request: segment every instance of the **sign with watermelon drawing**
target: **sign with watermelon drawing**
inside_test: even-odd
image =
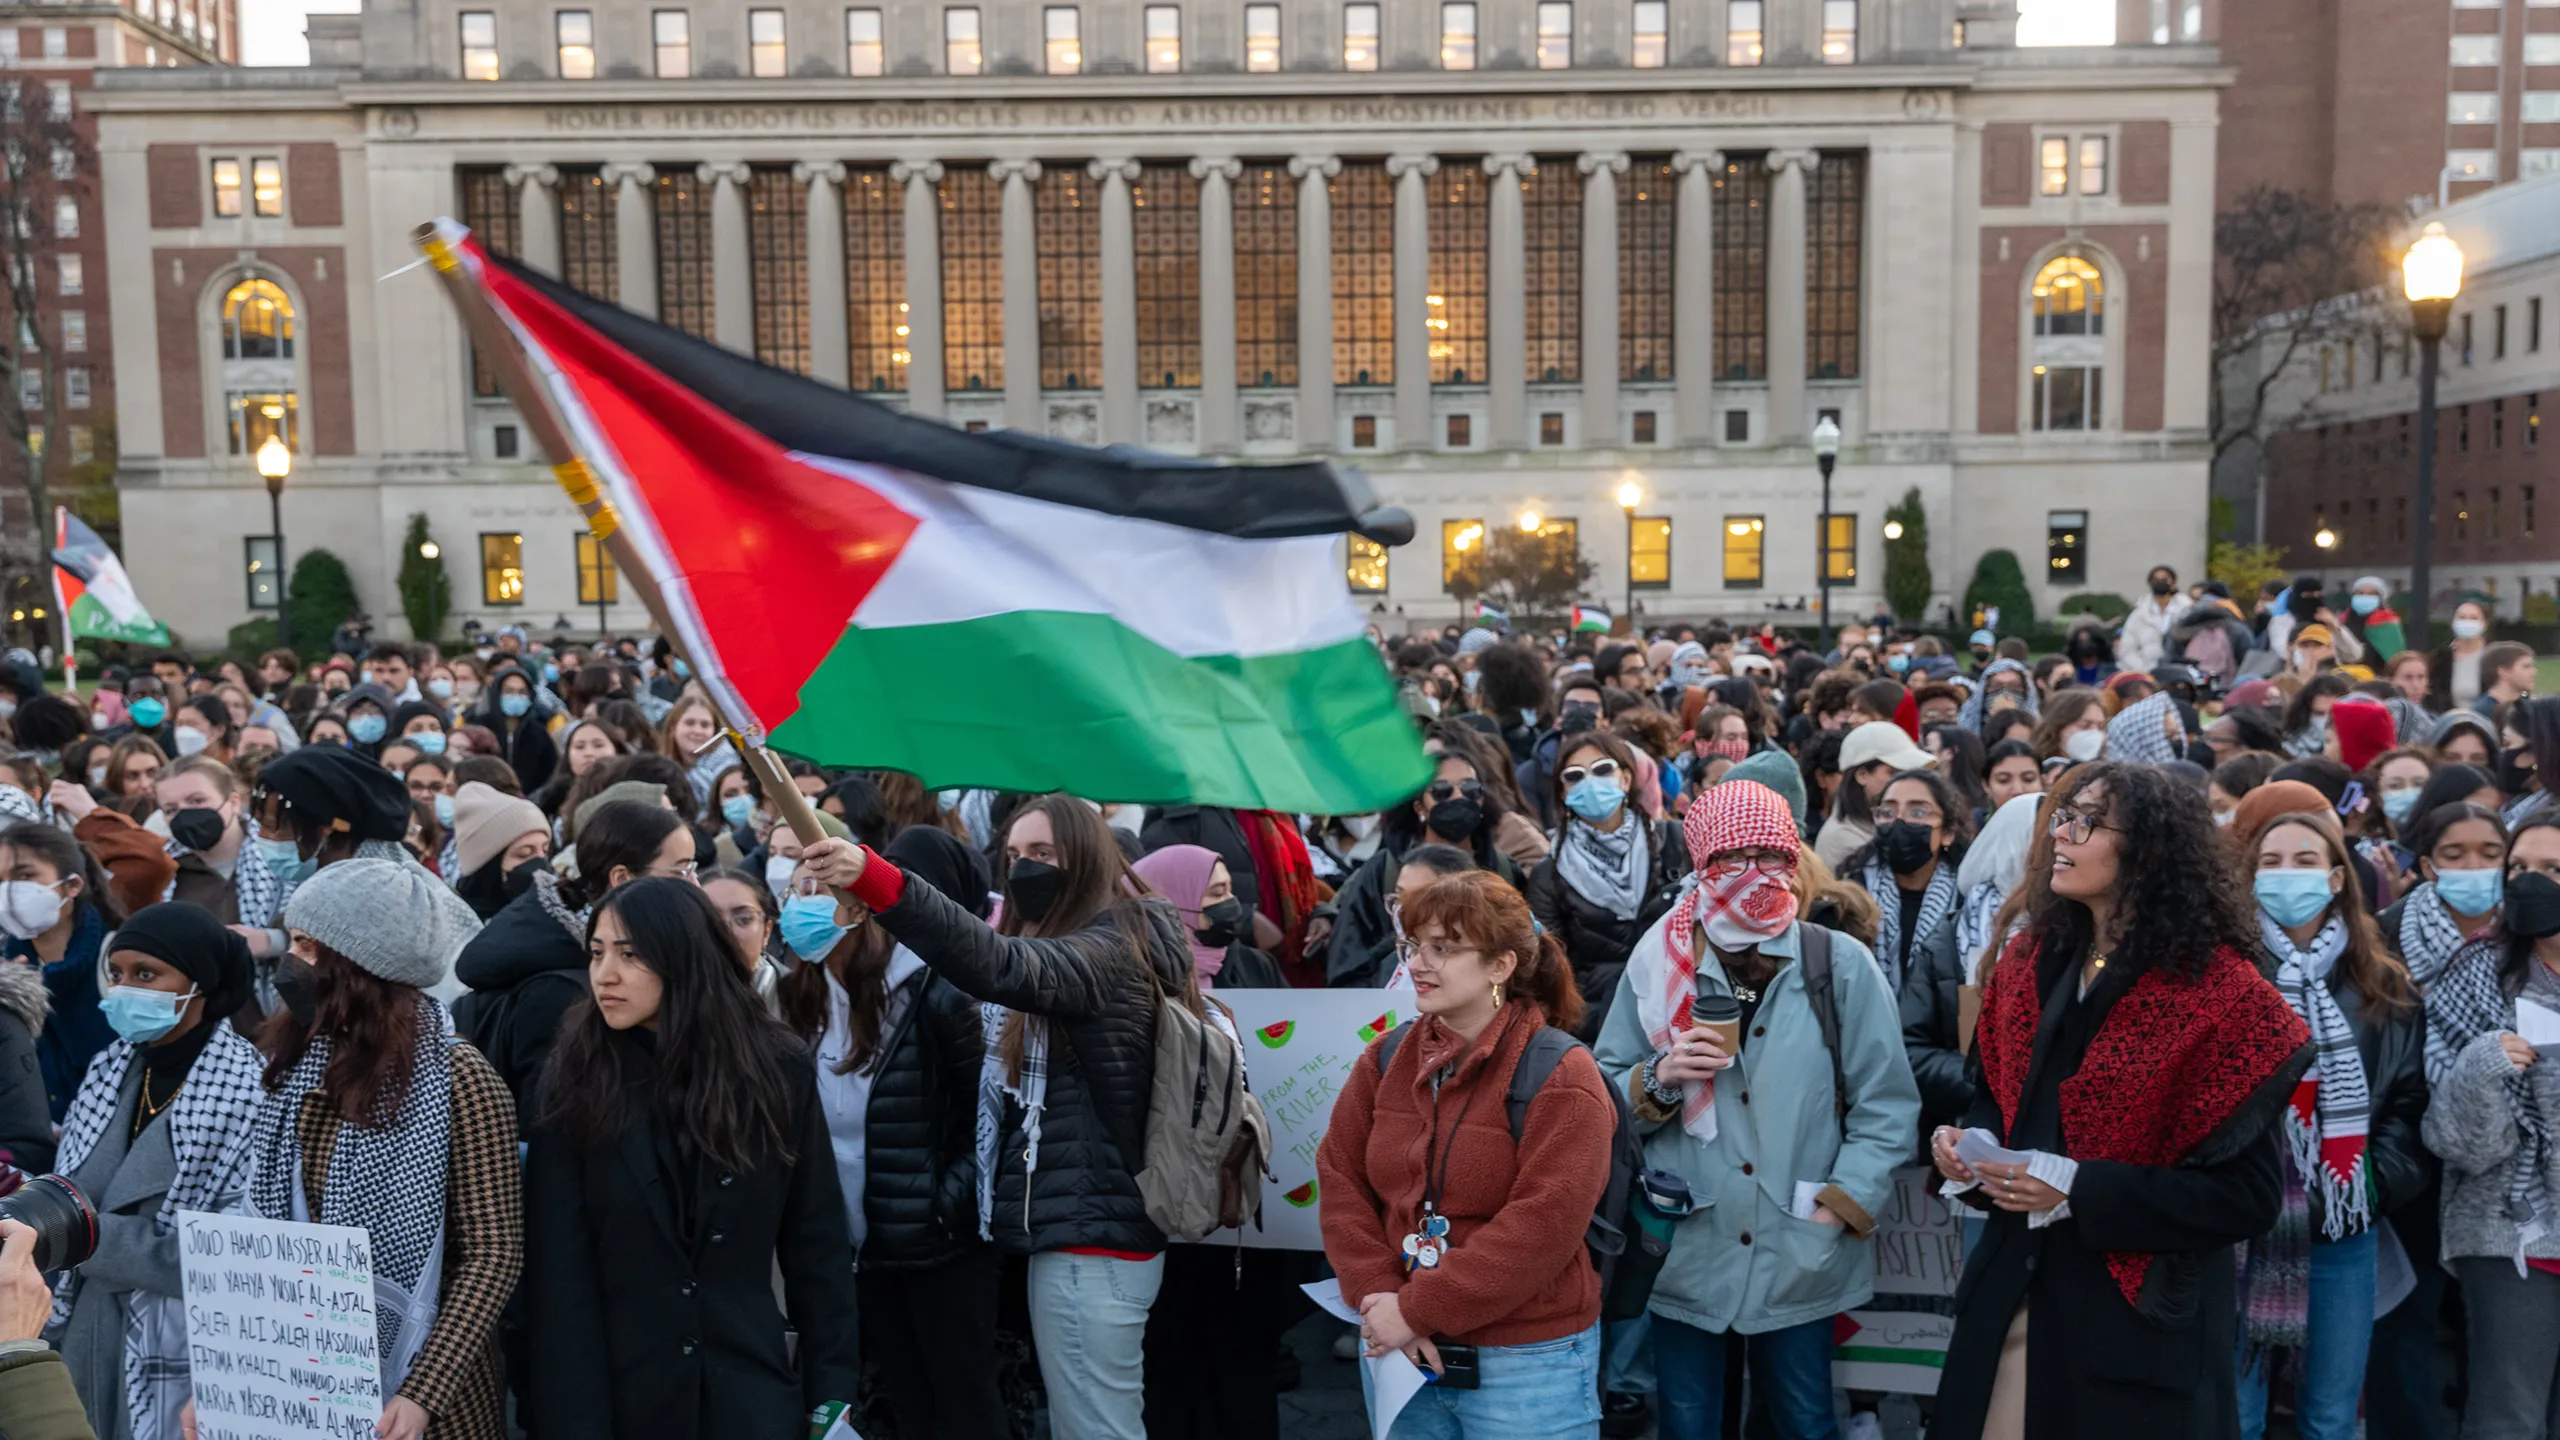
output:
[[[1243,1050],[1249,1084],[1265,1108],[1273,1130],[1272,1178],[1264,1182],[1260,1228],[1246,1227],[1240,1242],[1254,1248],[1321,1250],[1320,1193],[1314,1158],[1330,1120],[1333,1102],[1360,1056],[1377,1037],[1413,1018],[1411,990],[1217,990],[1216,994],[1234,1012],[1240,1031],[1250,1038]],[[1207,1244],[1236,1243],[1230,1232],[1210,1237]]]

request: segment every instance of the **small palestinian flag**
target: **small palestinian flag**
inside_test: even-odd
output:
[[[164,646],[171,643],[169,631],[144,608],[116,554],[93,530],[64,507],[57,507],[52,557],[55,598],[71,636]]]
[[[1343,581],[1347,533],[1408,539],[1410,519],[1379,507],[1360,478],[1320,462],[1248,467],[1068,445],[1021,432],[971,434],[760,363],[590,297],[486,251],[448,219],[424,243],[455,280],[477,289],[525,352],[538,394],[516,400],[549,406],[612,507],[694,670],[729,715],[768,732],[773,746],[823,765],[903,769],[932,787],[1064,790],[1097,800],[1210,804],[1324,814],[1373,812],[1419,790],[1431,771]]]
[[[1576,606],[1572,608],[1572,628],[1577,631],[1594,631],[1606,633],[1613,625],[1612,617],[1606,612],[1592,607]]]
[[[1511,619],[1507,612],[1479,601],[1474,604],[1471,618],[1476,626],[1487,629],[1498,630],[1507,628]]]

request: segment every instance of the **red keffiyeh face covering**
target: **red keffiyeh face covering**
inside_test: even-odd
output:
[[[1792,858],[1779,869],[1766,869],[1759,863],[1738,859],[1720,859],[1700,873],[1699,922],[1711,943],[1726,951],[1754,949],[1759,943],[1782,933],[1797,916],[1797,901],[1792,889],[1795,867]]]

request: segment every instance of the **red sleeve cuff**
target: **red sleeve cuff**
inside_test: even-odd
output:
[[[867,846],[863,846],[866,864],[862,873],[850,889],[854,897],[876,914],[894,907],[902,897],[905,878],[902,872]]]

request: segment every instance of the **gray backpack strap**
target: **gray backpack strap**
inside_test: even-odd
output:
[[[1383,1037],[1377,1053],[1377,1066],[1379,1074],[1383,1076],[1391,1066],[1398,1049],[1412,1027],[1412,1022],[1407,1022],[1396,1027]]]
[[[1581,1044],[1569,1032],[1550,1026],[1542,1028],[1523,1051],[1515,1067],[1506,1095],[1506,1110],[1509,1132],[1516,1145],[1524,1134],[1526,1113],[1531,1103],[1566,1055]]]
[[[1840,1027],[1832,966],[1831,931],[1825,927],[1808,921],[1800,926],[1801,960],[1807,995],[1829,1058],[1834,1082],[1836,1115],[1844,1118],[1851,1102],[1841,1059]]]

